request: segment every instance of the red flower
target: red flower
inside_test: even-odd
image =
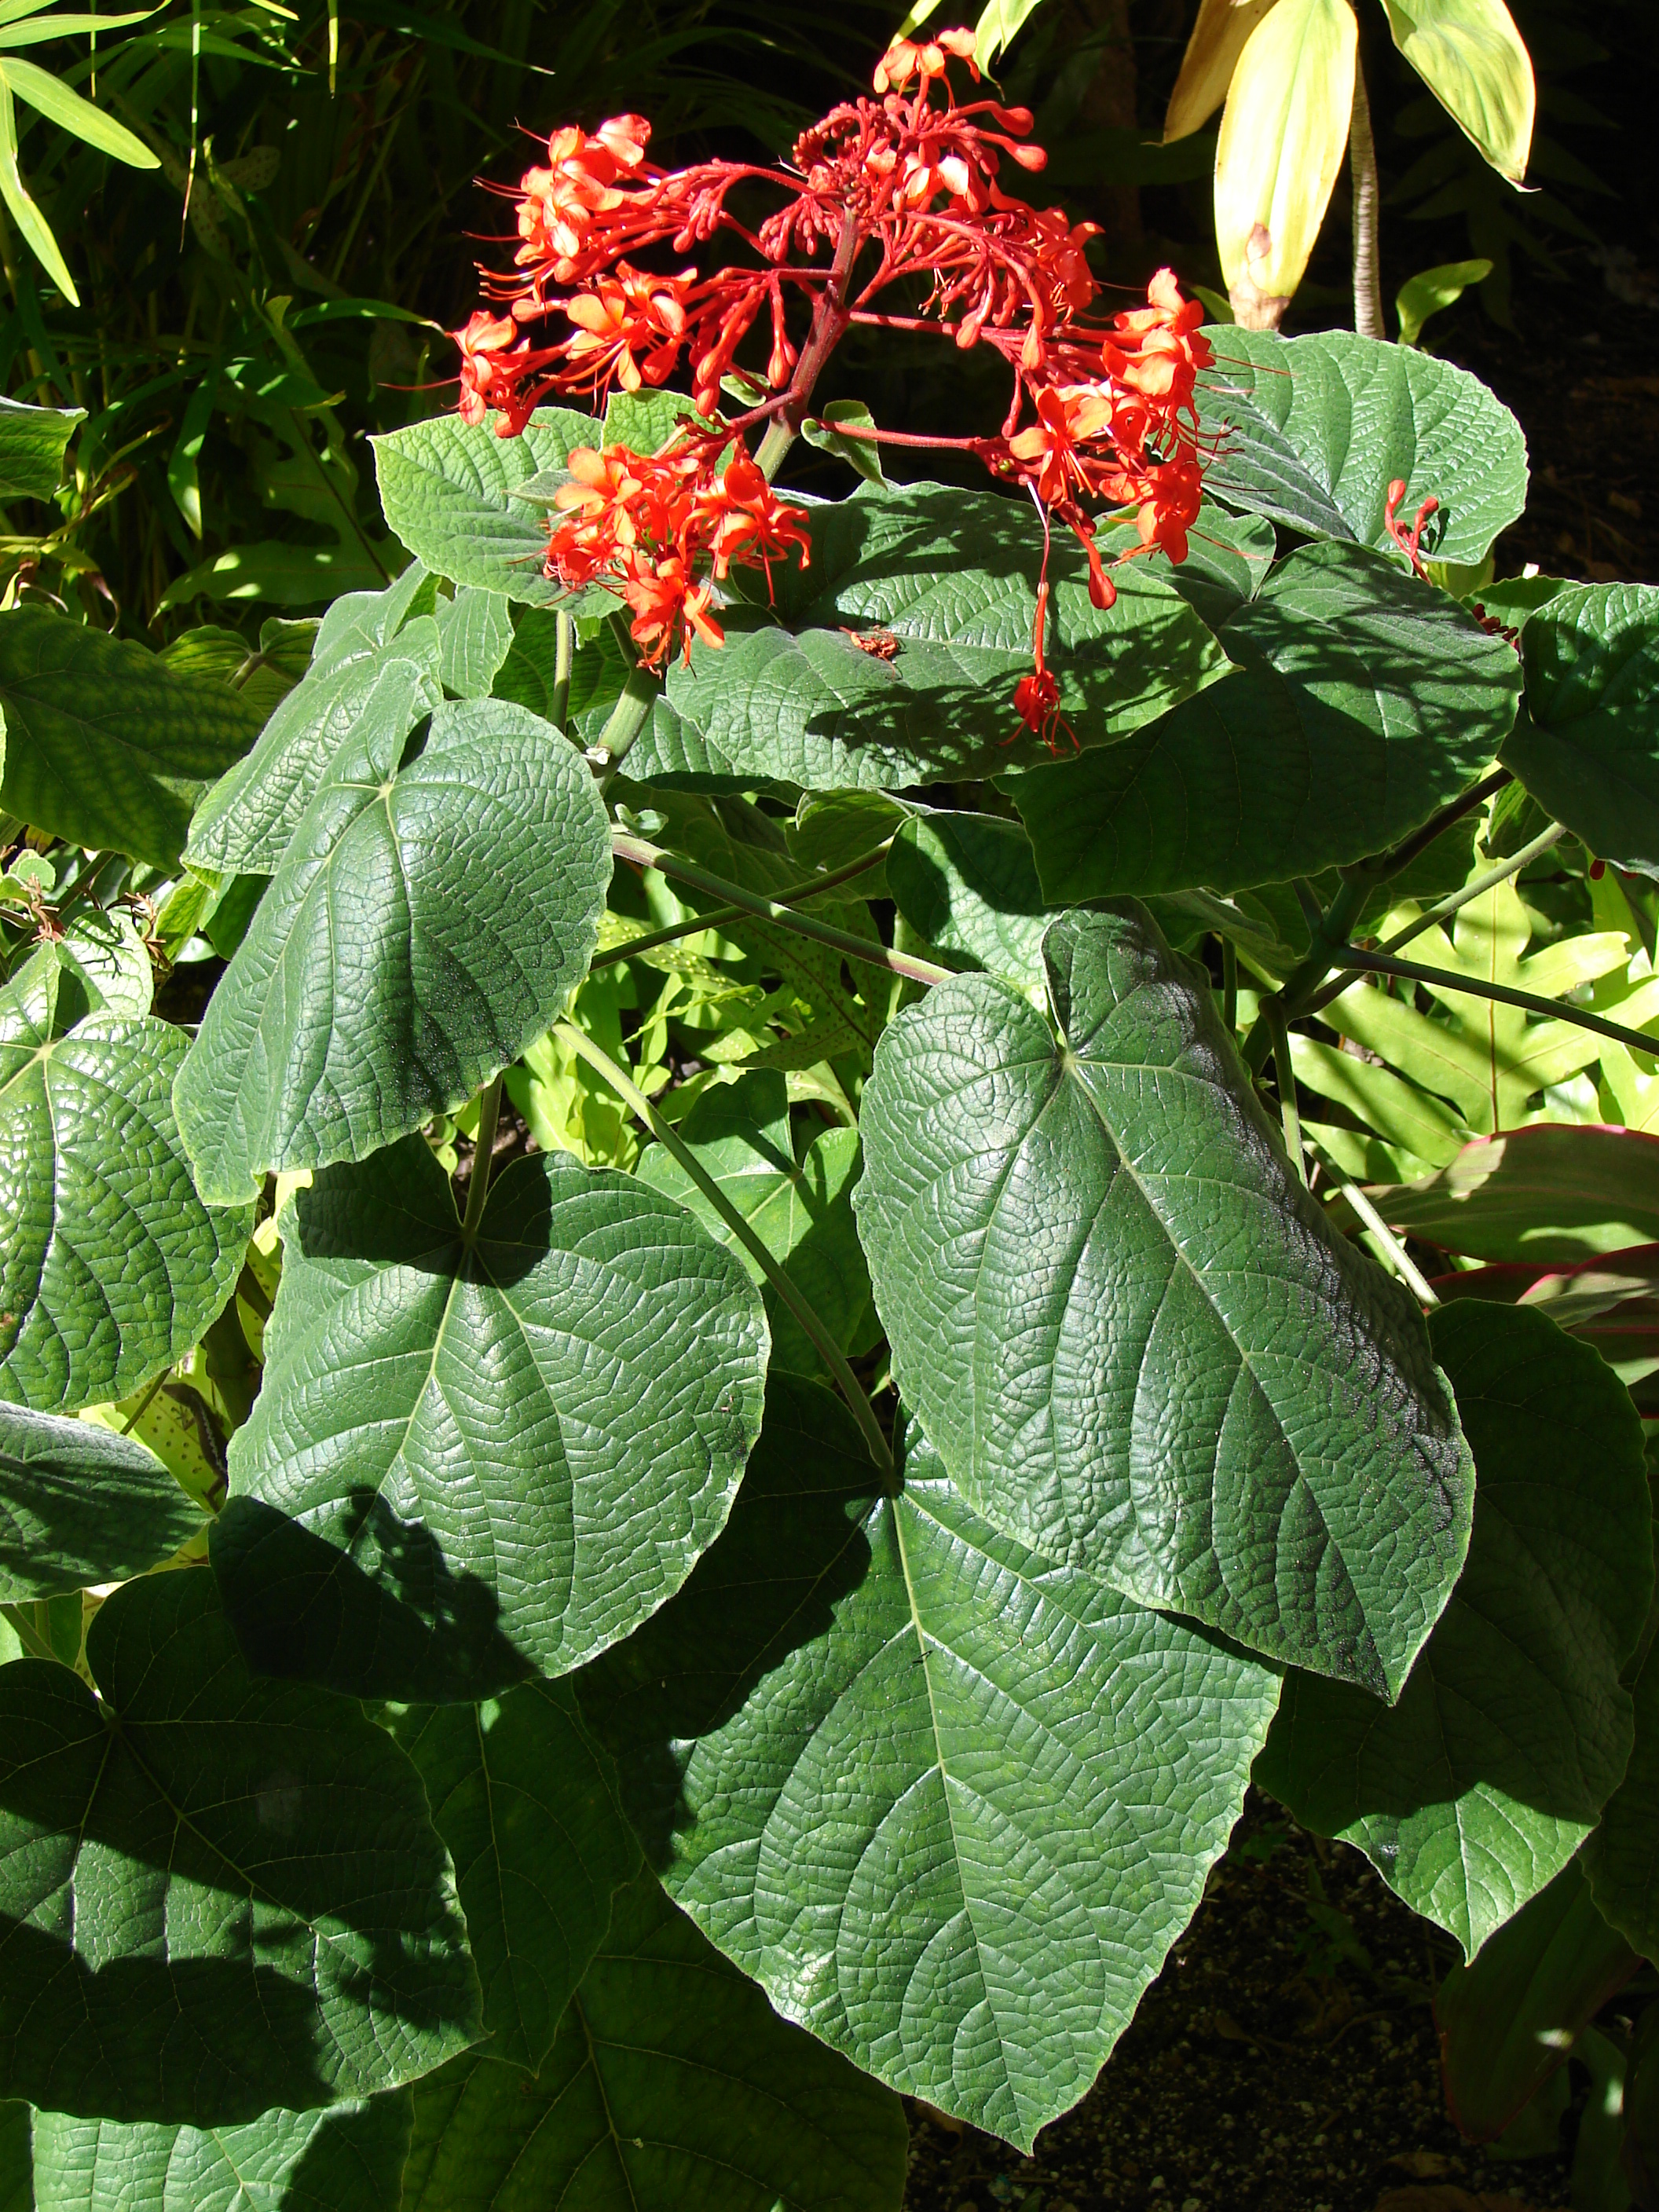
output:
[[[981,76],[975,59],[975,33],[971,30],[958,28],[942,32],[933,40],[919,42],[902,38],[895,40],[878,64],[872,80],[877,94],[902,91],[913,76],[920,75],[924,90],[931,80],[945,78],[949,54],[965,61],[975,82]]]
[[[627,392],[637,392],[643,384],[661,386],[673,369],[686,327],[685,296],[696,273],[689,270],[678,277],[655,277],[618,261],[613,276],[600,277],[587,290],[571,295],[562,310],[577,327],[565,349],[573,369],[591,376],[596,397],[608,387],[613,375]]]
[[[714,595],[710,583],[696,581],[684,559],[674,553],[649,566],[635,556],[629,574],[620,586],[620,594],[633,612],[630,631],[647,665],[659,665],[671,653],[677,637],[683,640],[685,661],[689,664],[693,633],[714,647],[724,646],[724,633],[708,611]]]
[[[1033,479],[1038,497],[1047,505],[1058,505],[1090,488],[1079,451],[1083,441],[1097,437],[1110,426],[1113,412],[1111,395],[1099,386],[1043,390],[1037,398],[1037,422],[1007,441],[1007,450],[1018,461],[1036,465]]]
[[[495,318],[482,309],[474,313],[463,330],[449,333],[462,351],[459,414],[468,425],[481,422],[489,410],[501,410],[496,434],[503,438],[520,434],[548,386],[544,383],[526,391],[520,388],[525,378],[534,375],[555,358],[555,349],[533,349],[520,337],[518,324],[510,317]]]

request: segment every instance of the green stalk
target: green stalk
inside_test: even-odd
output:
[[[1223,994],[1222,1008],[1224,1024],[1230,1036],[1236,1036],[1237,1022],[1238,965],[1237,947],[1230,938],[1222,939]]]
[[[765,1246],[678,1133],[614,1060],[574,1024],[561,1021],[552,1033],[599,1073],[689,1175],[741,1244],[757,1261],[771,1286],[810,1339],[828,1367],[862,1432],[872,1457],[890,1492],[896,1488],[896,1472],[891,1455],[869,1401],[832,1336]]]
[[[745,909],[729,905],[689,915],[684,921],[653,932],[596,955],[590,965],[594,968],[627,959],[688,936],[743,918]],[[776,895],[778,903],[793,905],[837,886],[875,866],[885,855],[892,842],[891,838],[839,869],[781,890]]]
[[[1439,1306],[1441,1299],[1410,1258],[1402,1243],[1387,1225],[1364,1190],[1340,1170],[1323,1147],[1314,1146],[1319,1164],[1369,1231],[1382,1246],[1396,1273],[1426,1308]]]
[[[550,718],[555,728],[563,733],[567,731],[568,718],[568,702],[575,644],[574,619],[567,612],[562,610],[556,612],[556,642],[555,676]]]
[[[1404,961],[1350,945],[1342,950],[1341,958],[1356,969],[1472,995],[1578,1026],[1650,1057],[1659,1058],[1659,1038],[1633,1030],[1570,1004],[1508,987],[1463,976],[1454,972]]]
[[[1282,1128],[1287,1152],[1304,1189],[1307,1186],[1307,1171],[1302,1141],[1293,1068],[1291,1056],[1288,1030],[1282,1007],[1271,1000],[1264,1011],[1270,1027],[1279,1100]]]
[[[915,957],[902,954],[793,911],[778,900],[764,898],[635,836],[613,830],[612,846],[617,857],[707,892],[738,910],[824,945],[846,957],[929,986],[951,979],[955,971]]]
[[[469,1242],[475,1237],[483,1218],[489,1184],[503,1079],[499,1073],[480,1095],[478,1123],[462,1228],[463,1237]]]
[[[1374,884],[1346,875],[1345,880],[1312,933],[1313,939],[1309,954],[1293,971],[1270,1004],[1276,1004],[1287,1024],[1305,1011],[1305,1005],[1335,964],[1349,931],[1358,916]],[[1265,1005],[1243,1047],[1243,1057],[1252,1073],[1259,1073],[1266,1064],[1273,1042],[1273,1031]]]

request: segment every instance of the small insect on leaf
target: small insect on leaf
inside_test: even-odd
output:
[[[896,658],[900,649],[900,641],[892,632],[884,629],[860,632],[843,626],[843,632],[860,650],[880,660],[890,662]]]

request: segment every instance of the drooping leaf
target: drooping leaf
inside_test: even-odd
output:
[[[483,2055],[455,2063],[419,2086],[402,2212],[899,2212],[905,2172],[906,2129],[899,2100],[774,2013],[758,1989],[720,1959],[647,1871],[618,1894],[612,1929],[592,1962],[538,2078]]]
[[[884,1033],[860,1118],[867,1169],[854,1200],[898,1388],[918,1411],[967,1502],[1006,1534],[1152,1604],[1192,1614],[1260,1651],[1396,1696],[1462,1565],[1473,1502],[1470,1458],[1415,1302],[1355,1247],[1334,1235],[1291,1170],[1221,1022],[1207,975],[1170,953],[1144,908],[1125,902],[1052,923],[1044,946],[1060,1042],[1031,1003],[988,976],[939,984]]]
[[[764,579],[744,578],[757,596],[725,611],[725,647],[694,646],[690,665],[670,669],[667,704],[700,741],[699,759],[715,772],[781,779],[806,788],[893,787],[966,776],[1045,757],[1042,742],[1024,730],[1013,711],[1013,685],[1030,669],[1036,586],[1043,562],[1042,529],[1027,505],[1001,495],[922,483],[884,492],[867,485],[846,501],[811,510],[811,565],[774,568],[775,605],[768,602]],[[1057,534],[1049,560],[1048,659],[1060,684],[1060,709],[1085,747],[1120,738],[1223,673],[1226,662],[1212,635],[1170,586],[1138,566],[1118,571],[1116,605],[1103,614],[1091,605],[1082,551]],[[880,632],[898,641],[890,657],[860,646]]]
[[[852,1211],[851,1191],[860,1167],[857,1130],[825,1127],[796,1157],[785,1077],[780,1071],[758,1070],[703,1093],[678,1127],[680,1134],[844,1351],[850,1348],[870,1306],[870,1285]],[[665,1146],[648,1147],[635,1170],[641,1181],[680,1201],[733,1254],[762,1290],[773,1340],[772,1363],[803,1374],[819,1374],[823,1365],[809,1339],[696,1185]]]
[[[1652,875],[1659,872],[1659,586],[1619,584],[1568,586],[1526,620],[1521,645],[1526,673],[1526,707],[1503,748],[1503,759],[1543,806],[1583,840],[1593,853]]]
[[[586,764],[544,722],[508,702],[481,700],[441,704],[417,757],[363,765],[349,744],[333,759],[295,829],[274,878],[208,1008],[176,1087],[175,1107],[203,1193],[221,1205],[252,1194],[265,1171],[358,1158],[464,1103],[556,1018],[588,967],[612,865],[605,812]]]
[[[1353,93],[1358,31],[1353,10],[1346,0],[1279,0],[1252,28],[1233,69],[1218,136],[1214,176],[1215,229],[1222,270],[1236,313],[1247,323],[1278,316],[1301,282],[1346,150]]]
[[[1000,1536],[963,1504],[928,1443],[913,1429],[902,1490],[884,1497],[851,1419],[823,1387],[780,1375],[769,1384],[766,1428],[729,1528],[677,1600],[582,1678],[583,1701],[617,1750],[631,1814],[672,1893],[782,2010],[890,2084],[1021,2144],[1088,2087],[1191,1912],[1240,1808],[1249,1762],[1277,1700],[1274,1670]]]
[[[1487,161],[1512,183],[1519,185],[1527,171],[1537,94],[1530,58],[1504,0],[1382,0],[1395,44]]]
[[[741,1267],[683,1208],[625,1175],[585,1170],[564,1155],[517,1160],[493,1182],[476,1240],[463,1237],[447,1178],[418,1136],[352,1168],[325,1171],[286,1210],[283,1275],[265,1339],[264,1386],[231,1449],[233,1500],[214,1530],[214,1559],[240,1638],[262,1670],[322,1679],[364,1694],[434,1701],[484,1697],[528,1672],[565,1673],[632,1629],[672,1592],[723,1524],[759,1424],[767,1340],[762,1304]]]
[[[38,1598],[136,1575],[168,1557],[201,1528],[202,1512],[156,1456],[142,1443],[87,1422],[33,1413],[17,1405],[0,1403],[0,1602]]]
[[[1197,20],[1189,37],[1166,114],[1164,135],[1165,144],[1200,131],[1224,100],[1237,59],[1257,22],[1275,3],[1275,0],[1201,0]]]
[[[1563,1265],[1659,1238],[1659,1136],[1617,1127],[1541,1122],[1467,1144],[1449,1166],[1413,1185],[1372,1188],[1370,1195],[1389,1224],[1449,1251],[1492,1261],[1534,1261]]]
[[[76,423],[84,419],[85,410],[31,406],[7,398],[0,399],[0,500],[22,496],[50,501],[58,487],[65,448]]]
[[[533,605],[551,605],[568,597],[561,586],[543,577],[547,538],[544,507],[512,496],[518,487],[545,471],[562,471],[573,447],[601,444],[602,426],[594,419],[562,409],[538,409],[520,438],[501,440],[489,422],[468,427],[453,416],[437,416],[373,439],[380,499],[388,525],[417,559],[435,574]]]
[[[182,1032],[156,1019],[92,1014],[66,1036],[55,1034],[55,983],[32,1006],[9,993],[0,996],[0,1183],[9,1228],[0,1255],[0,1391],[39,1412],[62,1412],[128,1395],[185,1353],[228,1297],[253,1221],[251,1206],[210,1211],[198,1199],[174,1119],[170,1094],[187,1047]]]
[[[569,1686],[531,1680],[480,1705],[409,1708],[396,1723],[396,1732],[422,1774],[434,1825],[455,1865],[459,1893],[481,1981],[489,2058],[534,2073],[541,2067],[568,2004],[610,1928],[614,1893],[641,1867],[639,1849],[617,1804],[616,1776],[584,1725]]]
[[[445,690],[463,699],[489,696],[496,676],[514,641],[510,602],[501,593],[461,585],[449,601],[440,601],[436,614],[441,639],[440,672]]]
[[[112,1595],[91,1624],[86,1655],[101,1697],[53,1662],[18,1660],[0,1673],[0,2090],[56,2112],[210,2127],[249,2122],[274,2104],[299,2111],[397,2086],[447,2061],[478,2035],[478,1995],[447,1856],[430,1826],[419,1778],[404,1753],[348,1699],[251,1678],[240,1661],[210,1574],[199,1570],[141,1577]]]
[[[407,2090],[307,2112],[270,2112],[244,2125],[207,2130],[73,2118],[48,2112],[34,2115],[33,2147],[36,2212],[399,2212],[402,2171],[412,2132],[412,2104]]]
[[[1526,444],[1516,418],[1472,374],[1422,352],[1339,330],[1285,338],[1228,325],[1206,331],[1218,356],[1199,393],[1200,425],[1221,439],[1220,450],[1206,473],[1211,495],[1319,537],[1350,538],[1382,551],[1392,550],[1382,521],[1390,481],[1406,482],[1405,516],[1431,494],[1441,504],[1424,541],[1437,559],[1473,565],[1483,560],[1493,540],[1524,509],[1528,480]]]
[[[1054,905],[1120,892],[1158,893],[1200,886],[1229,891],[1356,861],[1395,844],[1463,790],[1488,763],[1514,720],[1521,672],[1508,644],[1483,632],[1459,603],[1414,580],[1397,562],[1354,545],[1304,546],[1276,568],[1259,594],[1222,625],[1218,636],[1238,665],[1234,673],[1116,743],[1006,780],[1033,843],[1043,889]]]
[[[1030,842],[1016,824],[991,814],[937,812],[912,818],[899,830],[886,863],[889,888],[902,916],[927,944],[965,967],[982,969],[1027,987],[1042,984],[1042,937],[1054,915],[1043,897]]]
[[[1462,2130],[1476,2142],[1494,2140],[1567,2057],[1578,2034],[1638,1967],[1637,1956],[1599,1914],[1579,1864],[1575,1862],[1491,1938],[1471,1964],[1451,1968],[1435,2000],[1449,2106]]]
[[[1293,1672],[1255,1778],[1305,1826],[1360,1846],[1404,1901],[1447,1929],[1471,1958],[1492,1932],[1554,1878],[1589,1833],[1622,1776],[1632,1739],[1632,1703],[1620,1671],[1636,1649],[1651,1595],[1652,1520],[1640,1421],[1626,1392],[1597,1356],[1534,1310],[1468,1299],[1431,1316],[1431,1341],[1451,1382],[1477,1468],[1470,1549],[1462,1576],[1393,1711],[1350,1686]]]
[[[170,669],[154,653],[34,606],[21,606],[0,616],[0,715],[3,715],[3,746],[0,750],[0,806],[37,827],[86,847],[121,851],[157,866],[171,866],[179,855],[193,805],[204,789],[252,745],[259,727],[256,711],[222,683]]]

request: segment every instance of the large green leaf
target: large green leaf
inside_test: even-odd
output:
[[[240,1636],[258,1665],[376,1694],[427,1700],[481,1697],[530,1671],[566,1672],[629,1632],[676,1589],[724,1522],[760,1421],[768,1333],[759,1297],[740,1266],[682,1207],[623,1174],[586,1171],[564,1155],[515,1161],[493,1184],[476,1238],[463,1236],[443,1170],[418,1136],[350,1170],[325,1171],[286,1209],[283,1277],[264,1341],[265,1379],[250,1420],[232,1440],[232,1502],[214,1532],[214,1557]]]
[[[411,2134],[412,2105],[407,2090],[307,2112],[270,2112],[243,2125],[208,2130],[79,2118],[44,2112],[34,2116],[33,2151],[36,2212],[399,2212],[402,2172]]]
[[[1578,1863],[1572,1863],[1489,1941],[1470,1964],[1451,1968],[1435,2001],[1449,2106],[1467,2137],[1486,2142],[1498,2136],[1552,2074],[1565,2063],[1577,2036],[1638,1967],[1637,1956],[1599,1914]]]
[[[1043,530],[1027,504],[999,495],[922,483],[889,492],[868,486],[844,502],[812,508],[811,566],[774,566],[775,605],[751,578],[757,597],[726,611],[724,647],[694,646],[690,665],[670,669],[667,703],[699,741],[696,760],[716,772],[781,779],[808,788],[893,787],[987,774],[995,766],[1042,759],[1046,750],[1019,722],[1012,703],[1016,681],[1030,670],[1036,584],[1043,562]],[[1088,600],[1086,565],[1075,543],[1057,534],[1048,566],[1053,594],[1046,645],[1063,713],[1085,747],[1120,738],[1224,672],[1226,659],[1209,629],[1170,585],[1139,566],[1118,570],[1116,605],[1101,613]],[[862,649],[854,637],[881,630],[899,641],[890,659]]]
[[[1659,1661],[1650,1648],[1634,1683],[1635,1739],[1627,1771],[1605,1808],[1601,1823],[1586,1850],[1585,1863],[1596,1905],[1609,1923],[1644,1957],[1651,1958],[1659,1947],[1659,1858],[1654,1843],[1659,1832]]]
[[[1526,442],[1516,418],[1474,376],[1428,354],[1338,330],[1283,339],[1272,333],[1229,326],[1207,331],[1218,359],[1199,392],[1200,426],[1221,441],[1206,478],[1212,495],[1317,536],[1348,538],[1387,551],[1384,509],[1391,480],[1406,482],[1405,518],[1431,494],[1441,502],[1425,544],[1438,559],[1474,565],[1525,506],[1528,479]]]
[[[422,1774],[435,1826],[455,1864],[459,1897],[481,1981],[489,2057],[534,2072],[541,2067],[564,2011],[611,1925],[613,1894],[641,1869],[640,1852],[617,1803],[615,1771],[586,1731],[569,1686],[531,1680],[480,1705],[409,1708],[397,1719],[397,1733]]]
[[[139,1574],[178,1550],[201,1527],[202,1511],[151,1450],[138,1440],[86,1422],[33,1413],[16,1405],[0,1403],[0,1602],[38,1598]]]
[[[1290,1168],[1221,1022],[1207,975],[1170,953],[1144,908],[1127,902],[1052,923],[1044,944],[1060,1043],[1030,1001],[988,976],[942,983],[886,1030],[862,1106],[866,1171],[854,1201],[898,1389],[918,1410],[966,1500],[1006,1533],[1151,1603],[1188,1613],[1270,1655],[1395,1696],[1462,1565],[1473,1504],[1470,1458],[1415,1302],[1361,1252],[1333,1233]]]
[[[1279,1686],[1273,1670],[999,1535],[964,1505],[927,1441],[913,1430],[902,1490],[884,1497],[850,1417],[823,1387],[781,1375],[769,1387],[767,1426],[728,1529],[678,1599],[583,1678],[583,1699],[617,1750],[631,1814],[672,1893],[781,2008],[885,2081],[1022,2144],[1089,2087],[1194,1909],[1235,1819]]]
[[[1361,860],[1402,838],[1463,789],[1490,762],[1513,722],[1521,678],[1515,654],[1449,597],[1415,580],[1395,562],[1357,545],[1304,546],[1278,565],[1255,599],[1242,605],[1218,632],[1237,671],[1121,741],[1007,781],[1032,840],[1043,889],[1056,905],[1117,892],[1161,893],[1200,885],[1227,891]]]
[[[32,1000],[0,993],[0,1183],[9,1228],[0,1255],[0,1392],[40,1412],[62,1412],[128,1395],[185,1353],[226,1303],[253,1221],[250,1206],[211,1212],[199,1201],[174,1120],[170,1094],[187,1048],[182,1032],[155,1018],[93,1014],[66,1036],[54,1035],[58,971],[42,969]]]
[[[906,2129],[899,2100],[775,2014],[753,1984],[726,1964],[645,1872],[617,1896],[615,1921],[565,2018],[538,2078],[483,2057],[453,2063],[416,2091],[415,2137],[404,2182],[406,2212],[899,2212],[905,2172]]]
[[[210,2127],[249,2121],[274,2104],[298,2111],[399,2085],[441,2063],[477,2039],[479,1998],[448,1859],[429,1822],[419,1778],[404,1753],[348,1699],[252,1679],[240,1661],[210,1574],[199,1570],[147,1577],[125,1584],[102,1606],[88,1632],[86,1655],[100,1695],[54,1662],[21,1659],[0,1670],[0,2090],[58,2112]]]
[[[1569,586],[1526,621],[1521,642],[1526,676],[1526,708],[1503,748],[1503,759],[1544,807],[1580,836],[1594,853],[1650,874],[1659,874],[1659,586],[1617,584]]]
[[[0,398],[0,500],[23,496],[50,501],[58,488],[64,451],[76,423],[84,419],[85,410],[31,406],[7,398]]]
[[[859,1169],[858,1132],[848,1127],[824,1128],[796,1154],[784,1073],[762,1069],[705,1092],[679,1126],[679,1133],[843,1349],[851,1348],[870,1308],[869,1279],[852,1212],[851,1189]],[[762,1289],[773,1339],[773,1363],[807,1375],[822,1372],[822,1362],[805,1334],[764,1280],[760,1268],[672,1154],[660,1145],[648,1147],[636,1170],[641,1180],[680,1200],[737,1256]]]
[[[1054,913],[1044,900],[1030,841],[1017,825],[993,814],[938,812],[912,817],[900,828],[887,857],[887,883],[900,914],[928,945],[963,967],[985,969],[1027,987],[1042,983],[1042,939]]]
[[[175,1109],[204,1195],[222,1205],[253,1194],[266,1170],[359,1158],[463,1103],[549,1025],[587,969],[612,866],[605,812],[586,766],[547,724],[511,703],[484,700],[441,704],[416,757],[364,762],[351,744],[335,757],[295,828],[276,874],[210,1005],[176,1087]]]
[[[534,605],[553,605],[569,596],[543,574],[548,535],[545,506],[512,496],[517,488],[544,471],[562,469],[573,447],[601,444],[601,425],[594,419],[561,408],[537,410],[520,438],[498,439],[489,423],[467,427],[453,416],[436,416],[373,439],[380,500],[388,525],[427,568],[460,584],[472,585]]]
[[[1455,1936],[1468,1957],[1561,1869],[1591,1829],[1623,1774],[1632,1741],[1632,1702],[1620,1671],[1636,1649],[1651,1595],[1652,1523],[1641,1423],[1626,1392],[1591,1347],[1574,1341],[1534,1310],[1469,1300],[1444,1308],[1431,1319],[1431,1340],[1451,1381],[1476,1462],[1476,1493],[1468,1557],[1456,1586],[1393,1711],[1347,1686],[1293,1672],[1256,1777],[1305,1826],[1360,1846],[1404,1901]]]
[[[34,606],[23,606],[0,615],[0,808],[82,846],[116,849],[168,867],[177,860],[193,806],[204,788],[248,750],[259,731],[258,713],[228,686],[204,676],[175,671],[145,649]]]
[[[458,587],[452,599],[440,601],[435,611],[441,643],[441,673],[445,690],[459,697],[489,696],[495,677],[514,641],[511,605],[504,595],[465,585]]]
[[[1370,1194],[1388,1224],[1449,1251],[1492,1261],[1533,1261],[1563,1265],[1659,1239],[1659,1135],[1606,1126],[1541,1123],[1471,1141],[1446,1168],[1412,1185],[1373,1188]]]

